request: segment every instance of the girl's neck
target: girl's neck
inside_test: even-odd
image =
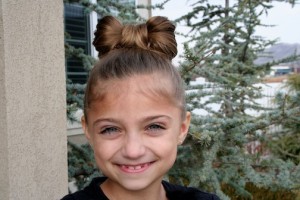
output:
[[[110,200],[167,200],[165,189],[161,183],[155,183],[153,184],[149,187],[145,189],[136,191],[131,191],[127,190],[119,185],[115,184],[108,179],[105,182],[100,185],[101,188],[104,193],[108,198]]]

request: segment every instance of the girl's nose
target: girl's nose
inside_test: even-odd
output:
[[[136,159],[144,155],[146,151],[146,150],[142,136],[139,135],[141,134],[127,134],[127,136],[125,140],[123,145],[122,152],[123,156],[130,159]]]

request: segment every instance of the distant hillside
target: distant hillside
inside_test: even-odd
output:
[[[295,43],[295,44],[282,43],[278,43],[267,49],[266,49],[265,53],[267,53],[270,55],[267,57],[259,57],[259,58],[255,60],[255,64],[263,64],[268,62],[277,61],[281,59],[285,58],[292,55],[296,52],[299,56],[300,54],[300,44]]]

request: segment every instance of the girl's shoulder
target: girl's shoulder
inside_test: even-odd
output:
[[[180,200],[184,199],[193,200],[219,200],[219,198],[214,194],[208,193],[192,187],[186,187],[178,185],[170,184],[169,182],[163,181],[162,182],[163,186],[166,192],[166,194],[169,200]],[[98,178],[94,178],[89,185],[82,190],[76,192],[72,194],[68,194],[60,200],[109,200],[104,194],[102,190],[100,188],[101,183],[102,183],[107,179],[104,177],[100,177]]]
[[[76,192],[71,194],[69,194],[62,198],[61,200],[108,200],[108,199],[100,189],[100,184],[103,183],[106,178],[102,177],[97,177],[99,178],[94,178],[89,185],[82,190]]]
[[[162,183],[166,192],[167,196],[169,200],[180,200],[184,199],[195,200],[219,200],[218,196],[215,196],[217,195],[202,191],[196,188],[191,187],[187,187],[178,185],[175,185],[165,181],[162,182]]]

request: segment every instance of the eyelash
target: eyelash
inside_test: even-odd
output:
[[[156,132],[167,129],[162,125],[156,123],[154,124],[150,124],[150,125],[146,127],[146,131],[152,132],[150,133]],[[119,129],[115,127],[111,126],[113,127],[107,127],[101,130],[100,129],[100,134],[107,135],[111,135],[116,133],[119,132]]]
[[[118,130],[116,127],[106,127],[108,128],[104,128],[104,129],[100,131],[100,134],[107,134],[108,135],[113,134],[119,131]]]
[[[165,130],[165,127],[159,124],[152,124],[148,126],[147,129],[147,130],[154,131]]]

